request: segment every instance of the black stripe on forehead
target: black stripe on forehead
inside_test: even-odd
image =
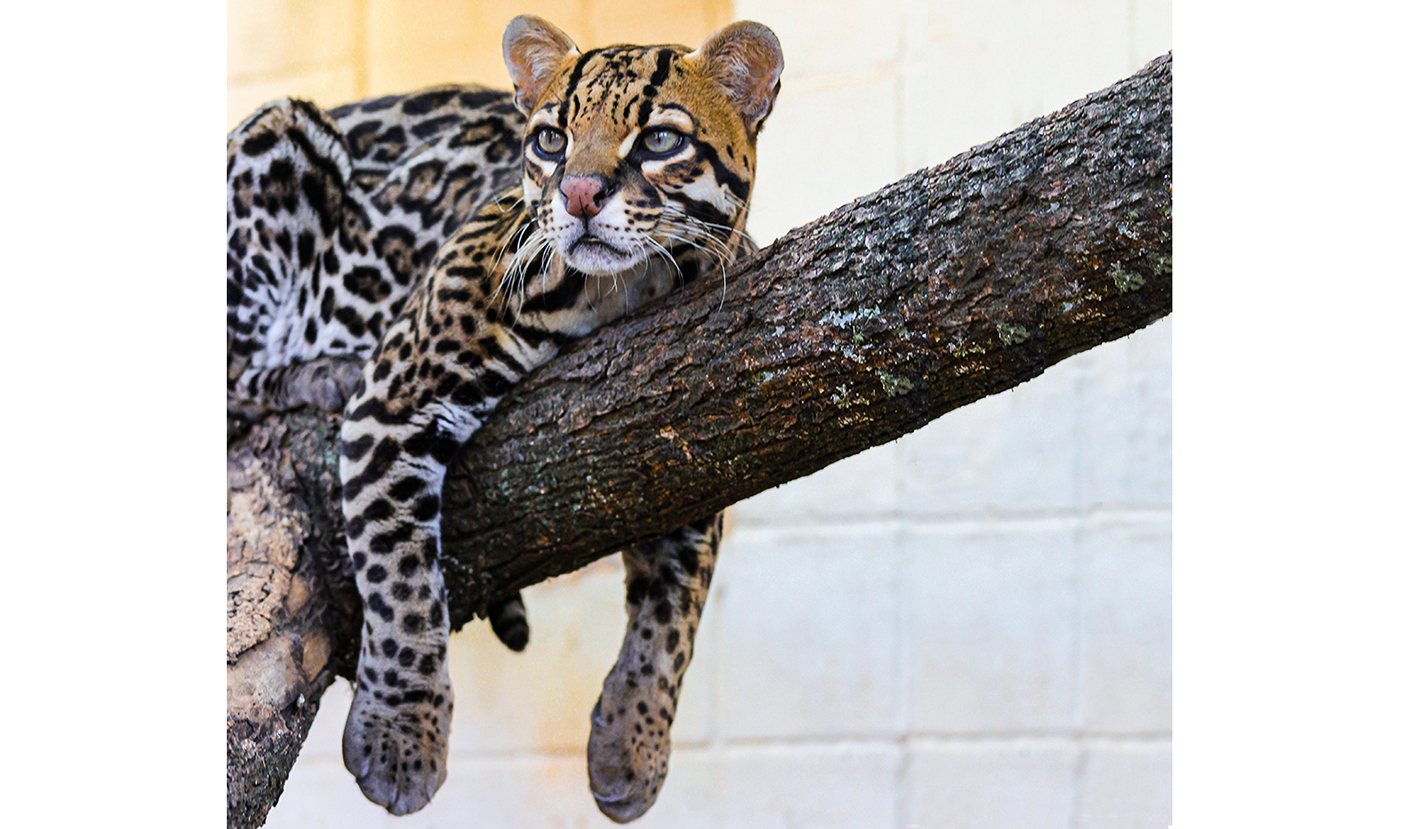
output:
[[[661,111],[676,111],[685,115],[697,128],[698,120],[690,110],[685,107],[675,103],[666,103],[659,106]]]
[[[656,87],[662,84],[667,78],[670,66],[670,61],[674,54],[673,50],[666,48],[658,50],[656,57],[656,69],[649,82],[650,86]]]
[[[670,68],[670,61],[674,54],[673,50],[667,48],[659,49],[656,55],[656,68],[642,94],[642,100],[638,117],[638,124],[642,127],[648,120],[652,107],[654,99],[658,92],[658,87],[667,79]]]
[[[567,121],[567,110],[572,96],[580,80],[586,64],[592,57],[603,50],[597,49],[591,49],[582,55],[573,67],[565,94],[558,110],[558,126],[564,129]]]

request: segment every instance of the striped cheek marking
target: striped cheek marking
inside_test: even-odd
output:
[[[711,169],[705,171],[702,175],[678,188],[678,192],[691,199],[711,205],[726,217],[735,217],[739,210],[727,185],[718,181]]]
[[[539,182],[530,175],[524,175],[523,184],[524,197],[527,203],[533,204],[540,201],[542,193],[542,188]]]

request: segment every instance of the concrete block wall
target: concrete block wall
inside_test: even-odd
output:
[[[1171,727],[1171,383],[1170,320],[1069,360],[1028,384],[947,415],[912,435],[751,499],[735,508],[673,735],[676,752],[661,800],[637,825],[648,827],[1163,827],[1170,823]],[[926,164],[937,162],[1125,76],[1170,47],[1170,3],[1153,0],[882,0],[875,3],[738,0],[730,16],[760,20],[778,32],[788,61],[781,97],[762,138],[751,231],[762,242]],[[340,763],[339,738],[350,691],[332,688],[269,827],[609,826],[589,797],[583,765],[588,716],[623,630],[621,566],[610,559],[527,591],[534,636],[526,654],[509,654],[480,622],[454,636],[452,662],[458,697],[449,781],[427,810],[395,819],[365,801]],[[674,34],[683,17],[646,7],[630,15],[651,39],[696,42],[702,34]],[[565,26],[585,46],[625,37],[590,38]]]
[[[537,14],[553,22],[580,44],[651,41],[696,43],[732,19],[731,0],[657,0],[648,15],[629,3],[605,0],[227,0],[227,122],[232,128],[263,102],[286,96],[304,97],[324,106],[332,106],[369,96],[409,91],[437,83],[478,83],[499,88],[510,88],[501,54],[501,35],[509,19],[521,13]]]

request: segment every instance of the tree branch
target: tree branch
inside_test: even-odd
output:
[[[922,170],[789,233],[754,257],[589,336],[520,384],[467,447],[445,486],[444,549],[451,621],[460,627],[494,598],[562,573],[919,428],[945,412],[1029,380],[1064,358],[1135,331],[1171,312],[1171,61],[1168,54],[1122,82],[935,167]],[[324,658],[289,671],[304,697],[278,693],[297,724],[335,672],[348,676],[358,643],[358,604],[340,536],[333,417],[299,412],[264,422],[230,448],[234,468],[282,482],[311,587],[299,611],[277,616],[270,630],[303,646],[315,631],[328,639]],[[259,750],[264,726],[252,726],[248,747],[233,750],[237,760]],[[285,618],[306,620],[303,634],[280,626]],[[237,670],[252,650],[230,659]]]

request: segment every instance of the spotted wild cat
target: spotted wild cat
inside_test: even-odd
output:
[[[368,798],[401,815],[425,806],[445,778],[452,695],[446,664],[449,625],[439,562],[442,483],[448,463],[513,385],[570,341],[652,299],[752,251],[743,231],[755,167],[755,139],[775,100],[783,59],[773,32],[754,22],[731,23],[694,50],[681,46],[615,46],[581,52],[564,33],[539,18],[524,16],[511,21],[502,41],[514,94],[450,86],[321,112],[295,100],[268,105],[233,132],[229,145],[230,223],[229,409],[245,416],[306,403],[334,409],[347,395],[341,439],[344,514],[365,617],[355,696],[345,728],[343,757]],[[716,557],[722,519],[715,515],[624,552],[629,620],[624,644],[592,714],[588,759],[592,791],[602,812],[623,823],[651,807],[667,772],[669,733]],[[510,597],[491,611],[509,645],[526,642],[519,598]]]

